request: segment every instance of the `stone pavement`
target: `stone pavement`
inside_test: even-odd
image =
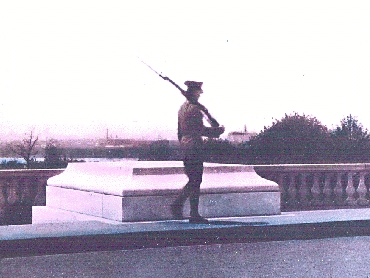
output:
[[[42,278],[55,277],[116,277],[135,278],[146,277],[155,278],[176,277],[203,278],[272,277],[290,277],[294,278],[305,277],[315,278],[324,277],[331,278],[370,277],[370,251],[370,237],[347,237],[305,240],[272,241],[268,242],[240,243],[202,245],[126,250],[64,254],[2,259],[0,275],[7,278],[38,277]]]
[[[211,219],[211,224],[190,224],[185,221],[173,221],[126,223],[107,223],[88,221],[0,227],[1,275],[5,277],[370,277],[369,255],[370,243],[370,209],[349,209],[342,210],[288,212],[273,216],[265,216]]]
[[[309,211],[286,212],[279,215],[242,217],[209,219],[210,224],[189,224],[187,220],[175,220],[148,222],[136,222],[126,223],[111,221],[83,221],[12,226],[0,226],[0,249],[5,257],[11,257],[29,255],[43,255],[59,253],[67,253],[91,251],[114,250],[193,245],[241,242],[250,242],[301,239],[310,239],[349,236],[363,236],[370,235],[370,209],[339,209],[337,210]]]

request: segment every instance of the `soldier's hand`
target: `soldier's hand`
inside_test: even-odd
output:
[[[225,128],[224,126],[220,126],[218,127],[211,127],[206,130],[208,130],[207,135],[204,135],[211,138],[219,138],[219,137],[223,132],[224,134]]]
[[[219,136],[225,132],[225,127],[224,126],[221,126],[217,127],[217,132],[218,136]]]
[[[225,127],[223,125],[221,126],[220,127],[221,130],[220,131],[221,133],[219,134],[223,134],[225,131]]]

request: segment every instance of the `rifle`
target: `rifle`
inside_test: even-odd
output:
[[[184,90],[172,80],[170,78],[159,73],[146,63],[145,62],[141,60],[141,62],[151,69],[154,72],[158,75],[163,79],[170,82],[172,84],[176,87],[189,102],[195,105],[197,105],[206,116],[208,121],[212,127],[219,127],[220,125],[216,119],[211,115],[206,107],[198,102],[198,101],[191,99],[189,97],[186,93],[186,91]]]

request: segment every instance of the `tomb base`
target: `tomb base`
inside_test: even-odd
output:
[[[112,162],[70,163],[64,172],[49,179],[47,183],[46,194],[46,206],[51,209],[62,210],[98,218],[121,222],[166,220],[173,219],[170,206],[187,181],[182,162],[178,161],[168,161],[164,162],[152,161],[122,161]],[[199,211],[202,216],[209,218],[280,214],[280,196],[279,187],[275,182],[267,180],[257,175],[252,166],[208,163],[204,163],[204,172],[200,200]],[[184,208],[184,217],[189,215],[189,202],[187,201]],[[33,216],[36,223],[39,214],[34,211]]]

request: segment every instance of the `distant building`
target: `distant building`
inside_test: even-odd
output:
[[[126,149],[142,147],[147,147],[154,144],[155,145],[165,145],[169,146],[176,145],[176,142],[175,142],[168,140],[163,140],[159,139],[155,140],[145,139],[126,139],[118,138],[118,136],[112,137],[114,136],[109,135],[108,128],[106,132],[106,138],[104,139],[100,139],[98,143],[97,141],[97,146],[102,147],[106,149]]]
[[[244,131],[234,131],[229,133],[227,137],[227,140],[234,144],[238,144],[243,143],[249,141],[254,136],[258,134],[254,132],[248,132],[246,126],[244,127]]]
[[[124,139],[118,138],[116,135],[116,138],[112,138],[112,136],[109,136],[109,132],[107,128],[106,133],[106,139],[101,141],[100,144],[102,146],[107,149],[120,149],[136,147],[140,144],[138,141],[139,140],[131,139]]]
[[[130,148],[134,147],[136,143],[135,140],[129,139],[107,139],[104,147],[109,149],[110,148]]]

